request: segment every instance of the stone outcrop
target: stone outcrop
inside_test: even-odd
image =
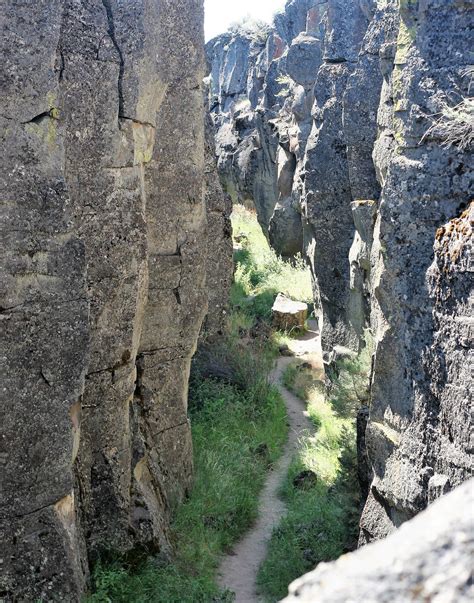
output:
[[[1,182],[4,211],[1,314],[4,336],[0,456],[1,479],[0,512],[0,599],[78,601],[87,584],[89,563],[102,549],[125,553],[140,547],[169,554],[168,527],[171,508],[183,498],[192,481],[192,445],[187,413],[187,392],[190,363],[208,304],[207,257],[220,249],[223,271],[232,263],[227,209],[218,195],[209,162],[204,159],[205,141],[201,83],[204,74],[203,9],[201,0],[166,0],[123,3],[115,0],[12,2],[4,6],[2,39],[1,109],[3,161]],[[209,226],[220,230],[207,246],[206,204],[209,209]],[[217,282],[230,280],[214,266],[210,271]],[[212,293],[211,306],[221,313],[222,298],[218,302]]]
[[[344,122],[343,101],[350,77],[354,70],[361,42],[368,25],[368,18],[358,1],[341,2],[334,0],[329,2],[326,17],[326,35],[324,41],[323,63],[318,72],[314,87],[315,102],[312,110],[313,122],[304,157],[304,183],[301,202],[304,219],[306,254],[310,262],[313,275],[315,300],[322,332],[323,347],[328,350],[336,344],[356,348],[358,344],[357,332],[352,327],[350,319],[351,300],[348,257],[354,234],[354,223],[351,208],[353,197],[349,172],[347,127]]]
[[[297,162],[302,157],[310,128],[312,91],[321,59],[321,44],[319,36],[327,3],[316,0],[290,0],[284,11],[276,16],[273,27],[249,30],[242,27],[208,42],[207,51],[211,81],[210,104],[217,130],[216,141],[219,171],[224,187],[234,201],[254,207],[263,230],[278,253],[289,258],[303,251],[302,227],[299,204]]]
[[[328,603],[364,602],[399,603],[407,601],[447,601],[459,603],[466,603],[474,597],[472,558],[474,554],[474,532],[471,515],[465,512],[474,506],[474,482],[470,481],[435,504],[428,510],[409,522],[384,541],[367,546],[355,553],[345,555],[332,564],[321,563],[314,572],[308,574],[291,585],[289,595],[283,602],[312,603],[319,600]]]
[[[474,167],[472,149],[446,148],[441,140],[425,136],[433,119],[447,99],[465,97],[469,94],[469,78],[465,74],[467,59],[465,52],[474,18],[473,4],[455,2],[422,4],[403,2],[400,8],[400,27],[391,70],[388,66],[379,116],[380,132],[374,155],[382,189],[372,249],[372,326],[376,343],[372,380],[370,417],[367,432],[367,444],[374,475],[370,494],[361,521],[363,542],[382,537],[421,510],[436,497],[466,480],[472,474],[471,405],[472,378],[467,367],[472,364],[472,349],[473,293],[472,267],[469,259],[472,253],[472,192]]]
[[[449,145],[433,122],[449,106],[446,129],[458,103],[472,93],[469,47],[474,11],[471,0],[289,0],[270,28],[236,29],[208,43],[212,122],[203,120],[201,81],[204,73],[202,0],[140,0],[129,4],[115,0],[41,0],[31,3],[10,0],[3,11],[0,119],[2,144],[3,254],[1,292],[3,398],[0,422],[0,537],[3,545],[0,563],[0,600],[79,600],[87,585],[90,564],[103,549],[127,554],[141,548],[170,554],[168,531],[171,509],[182,500],[192,483],[192,445],[187,413],[189,366],[201,332],[212,337],[221,333],[232,271],[230,199],[255,206],[263,230],[278,253],[291,258],[303,249],[312,271],[316,312],[327,356],[356,353],[363,344],[364,332],[369,326],[375,343],[368,408],[359,412],[358,433],[361,482],[367,498],[361,520],[361,545],[386,536],[472,475],[472,364],[473,286],[472,269],[474,160],[472,150],[451,137]],[[341,563],[341,571],[355,572],[376,548]],[[448,524],[437,533],[447,555],[457,537]],[[380,572],[394,583],[392,601],[413,584]],[[416,563],[412,575],[430,596],[434,592]],[[339,580],[327,597],[343,597]],[[369,588],[362,570],[356,588]],[[422,552],[404,558],[409,569]],[[435,559],[447,559],[435,542]]]
[[[210,41],[207,48],[211,74],[210,104],[217,127],[217,150],[221,179],[234,201],[254,205],[262,228],[275,250],[285,257],[293,257],[304,249],[313,273],[315,303],[326,350],[338,344],[356,349],[362,344],[364,331],[368,324],[371,231],[372,209],[381,192],[372,159],[372,151],[377,132],[377,111],[383,79],[379,67],[378,51],[396,32],[397,19],[393,1],[378,8],[371,3],[312,0],[291,0],[275,19],[272,29],[253,32],[237,30]],[[363,229],[354,237],[354,222]]]

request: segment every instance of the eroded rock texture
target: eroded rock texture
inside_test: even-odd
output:
[[[372,325],[376,340],[367,443],[374,474],[371,490],[361,521],[363,541],[383,536],[424,508],[432,500],[468,478],[472,473],[472,376],[468,373],[472,360],[473,281],[472,274],[472,207],[467,210],[474,189],[472,149],[442,146],[443,140],[424,136],[444,100],[469,96],[469,79],[465,73],[467,65],[466,47],[474,17],[472,3],[443,2],[425,3],[403,2],[400,7],[400,25],[392,71],[381,102],[380,121],[381,132],[375,151],[377,168],[383,186],[372,251]]]
[[[440,501],[385,540],[343,557],[331,564],[321,563],[316,570],[290,585],[290,594],[284,602],[312,603],[319,600],[328,603],[364,602],[391,603],[402,603],[408,601],[446,601],[460,603],[471,601],[474,594],[472,564],[472,557],[474,553],[474,534],[472,519],[466,511],[474,506],[474,484],[471,480]]]
[[[207,110],[207,96],[205,102],[206,111],[205,134],[206,148],[205,146],[206,207],[208,224],[207,253],[207,277],[208,299],[208,311],[203,328],[202,334],[204,338],[212,339],[221,335],[225,328],[227,312],[229,308],[230,290],[232,285],[234,268],[233,259],[232,226],[230,219],[232,211],[232,202],[230,196],[223,191],[216,164],[215,147],[215,131],[212,119]]]
[[[3,160],[2,187],[5,261],[2,266],[2,324],[5,332],[0,449],[2,480],[0,504],[1,520],[0,599],[5,600],[79,600],[88,579],[88,564],[101,549],[126,552],[139,547],[168,554],[170,546],[167,535],[170,511],[192,484],[192,447],[187,412],[188,372],[208,303],[205,184],[204,131],[201,82],[204,75],[202,0],[143,0],[127,3],[116,0],[58,0],[29,3],[12,0],[3,4],[1,109]],[[227,229],[218,235],[221,251],[230,260],[228,222],[216,198],[210,203],[210,228]]]
[[[321,59],[320,33],[327,3],[314,0],[290,0],[284,11],[276,16],[273,27],[252,30],[243,28],[222,35],[208,43],[207,50],[211,81],[210,105],[217,129],[216,146],[220,176],[225,188],[233,200],[255,208],[263,230],[278,253],[289,258],[302,251],[302,232],[298,188],[300,184],[297,171],[298,159],[302,157],[310,128],[312,91]]]
[[[289,258],[304,250],[312,269],[316,309],[322,327],[325,349],[341,344],[356,349],[361,345],[369,314],[370,248],[375,208],[380,192],[371,153],[377,132],[377,110],[382,82],[377,51],[389,38],[396,36],[393,2],[378,8],[370,2],[328,0],[291,0],[275,19],[272,29],[253,31],[237,30],[212,40],[207,47],[211,73],[211,107],[217,127],[217,150],[221,179],[234,200],[255,206],[260,223],[275,251]]]

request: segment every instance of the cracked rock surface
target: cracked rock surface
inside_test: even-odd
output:
[[[192,446],[187,414],[187,393],[190,362],[208,305],[207,270],[207,216],[205,200],[204,128],[201,82],[204,74],[203,7],[200,0],[171,0],[124,2],[116,0],[39,0],[31,4],[12,0],[3,7],[0,120],[3,154],[1,181],[4,225],[1,298],[4,353],[2,357],[4,381],[0,425],[0,536],[1,542],[0,599],[78,601],[87,585],[89,563],[102,550],[130,551],[142,547],[167,555],[170,512],[190,488],[192,473]],[[228,224],[213,217],[209,228],[226,228],[219,236],[222,264],[215,262],[214,273],[225,281],[232,252]]]

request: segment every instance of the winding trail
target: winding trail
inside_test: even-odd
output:
[[[219,583],[222,588],[227,588],[236,593],[235,603],[258,603],[259,599],[256,592],[256,579],[259,568],[266,556],[267,548],[274,528],[278,525],[286,510],[285,504],[278,496],[279,487],[286,476],[293,458],[299,446],[302,436],[308,432],[313,433],[314,429],[303,402],[283,386],[281,381],[284,371],[294,358],[288,357],[280,357],[271,375],[271,380],[279,390],[286,404],[289,426],[289,437],[282,456],[268,476],[259,499],[259,516],[257,521],[244,537],[223,560],[219,569]],[[320,338],[315,321],[308,321],[309,330],[304,336],[291,342],[290,347],[295,356],[301,357],[324,376],[324,372]]]

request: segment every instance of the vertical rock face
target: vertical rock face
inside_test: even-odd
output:
[[[217,130],[216,143],[219,171],[224,187],[233,200],[255,208],[264,233],[268,235],[273,246],[280,254],[290,257],[302,251],[302,229],[299,205],[297,162],[303,155],[309,128],[312,90],[321,58],[320,34],[326,3],[313,0],[290,0],[282,13],[277,15],[272,28],[241,28],[210,41],[207,50],[211,81],[210,104]]]
[[[208,311],[203,328],[203,337],[213,338],[222,334],[228,308],[233,277],[233,257],[232,226],[230,218],[232,211],[232,202],[229,195],[225,193],[222,188],[216,164],[215,149],[215,130],[211,115],[206,111],[205,134],[205,145],[206,206],[208,223],[207,254],[207,271]],[[207,97],[205,103],[207,110]]]
[[[208,43],[207,50],[209,63],[211,70],[210,97],[211,107],[216,118],[217,137],[216,142],[219,172],[225,189],[234,202],[240,202],[252,206],[254,199],[258,199],[259,219],[267,228],[274,207],[277,190],[275,167],[277,148],[277,139],[263,115],[256,110],[261,95],[266,66],[264,57],[267,32],[249,32],[225,34]]]
[[[300,221],[302,217],[305,252],[313,273],[315,304],[321,320],[323,345],[327,351],[337,344],[359,349],[365,331],[369,326],[375,341],[369,412],[359,418],[361,474],[368,496],[361,522],[361,543],[386,535],[437,497],[467,479],[472,471],[471,404],[472,326],[472,193],[474,189],[472,142],[442,138],[449,126],[459,129],[463,118],[453,108],[472,93],[472,62],[468,50],[474,15],[472,2],[399,0],[306,2],[294,0],[276,18],[262,55],[266,62],[257,111],[252,95],[243,89],[246,109],[218,111],[219,129],[235,136],[225,149],[217,143],[219,157],[238,155],[242,146],[254,148],[254,116],[273,126],[277,150],[273,158],[274,205],[263,210],[257,196],[253,197],[263,227],[277,251],[292,255],[301,243]],[[246,162],[231,167],[239,175]],[[252,177],[263,172],[256,161]],[[226,61],[224,45],[216,56]],[[434,123],[442,114],[443,129]],[[279,48],[275,56],[268,50]]]
[[[78,449],[81,401],[88,364],[90,331],[87,293],[86,246],[79,233],[78,219],[82,209],[66,180],[68,153],[64,120],[60,120],[62,64],[60,46],[64,3],[58,2],[9,3],[3,16],[2,49],[2,83],[1,114],[2,148],[5,152],[2,164],[3,233],[2,292],[2,323],[4,331],[2,356],[4,384],[2,391],[0,450],[1,459],[0,532],[2,555],[0,591],[5,599],[33,600],[54,591],[62,593],[64,599],[76,597],[85,584],[80,552],[80,532],[77,528],[73,465]],[[59,586],[64,580],[60,574],[68,576],[67,585]]]
[[[376,133],[376,117],[382,81],[378,68],[378,50],[387,30],[387,6],[384,12],[376,10],[374,3],[342,2],[329,0],[326,18],[326,34],[324,40],[324,62],[319,70],[314,89],[313,125],[306,149],[302,204],[305,221],[305,249],[311,264],[315,286],[315,300],[319,310],[324,347],[329,350],[336,344],[358,349],[367,322],[368,312],[368,259],[370,252],[373,206],[378,198],[379,190],[371,155]]]
[[[457,144],[447,149],[436,135],[425,136],[435,114],[442,110],[442,102],[469,96],[469,79],[465,74],[468,59],[465,51],[474,16],[471,3],[429,3],[403,2],[400,7],[400,25],[391,79],[391,113],[381,104],[382,133],[374,155],[383,186],[372,254],[373,273],[372,322],[376,343],[367,443],[374,472],[372,488],[362,519],[362,540],[382,536],[425,507],[433,498],[467,479],[472,470],[472,445],[468,433],[473,425],[469,414],[472,380],[466,369],[472,361],[472,351],[467,343],[472,322],[472,295],[473,281],[467,259],[472,252],[472,209],[465,211],[473,190],[473,158],[471,149],[462,150]]]
[[[186,409],[189,368],[207,306],[207,221],[204,195],[205,147],[201,82],[203,75],[203,9],[201,0],[115,1],[41,0],[33,3],[9,2],[5,8],[1,41],[3,47],[1,117],[4,158],[1,182],[4,205],[5,244],[2,268],[2,319],[5,335],[0,451],[1,480],[0,535],[2,542],[0,596],[3,600],[79,600],[87,582],[88,562],[102,548],[125,552],[142,545],[167,553],[169,512],[191,485],[192,447]],[[220,249],[231,260],[226,209],[209,204],[211,228],[225,228]]]

